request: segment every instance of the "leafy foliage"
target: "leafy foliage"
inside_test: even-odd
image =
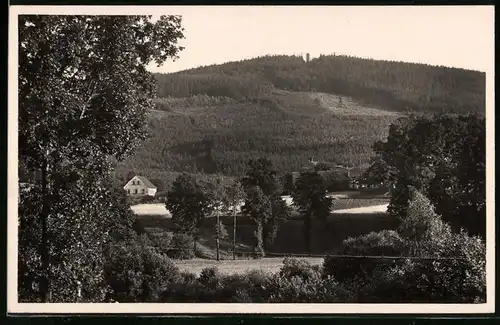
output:
[[[307,247],[307,251],[311,253],[311,233],[312,219],[316,218],[320,220],[326,220],[333,206],[333,202],[332,199],[325,196],[326,190],[323,180],[317,171],[307,171],[302,173],[296,182],[294,190],[292,194],[294,204],[298,207],[300,213],[304,220],[304,236]]]
[[[405,249],[405,242],[396,231],[391,231],[372,232],[366,235],[355,238],[349,238],[343,241],[343,245],[337,254],[348,256],[401,256]],[[368,280],[372,279],[374,270],[384,264],[391,266],[398,262],[397,260],[365,259],[343,257],[339,257],[326,257],[323,266],[325,274],[333,276],[338,281],[342,282],[355,281],[362,285]]]
[[[275,168],[271,160],[264,158],[260,158],[255,160],[251,159],[248,161],[247,170],[245,175],[242,180],[242,184],[246,187],[252,187],[257,186],[262,190],[263,194],[269,197],[273,196],[280,192],[280,185]]]
[[[196,254],[196,243],[201,225],[204,218],[211,214],[212,210],[211,202],[211,198],[208,193],[204,190],[203,184],[198,180],[189,174],[183,173],[177,178],[168,194],[166,205],[167,210],[172,214],[172,219],[176,227],[176,232],[182,232],[193,236],[194,240],[193,246]]]
[[[411,187],[408,216],[401,224],[397,232],[391,231],[384,231],[346,240],[341,254],[363,256],[392,256],[396,258],[374,259],[326,258],[324,264],[324,272],[344,284],[354,284],[351,296],[355,296],[358,302],[400,302],[405,301],[434,303],[455,302],[484,302],[486,291],[486,283],[485,244],[480,238],[469,236],[464,232],[454,233],[449,225],[443,222],[428,199],[415,189]],[[397,258],[407,256],[412,258]]]
[[[282,191],[282,186],[278,174],[273,165],[272,161],[266,158],[260,158],[258,159],[250,159],[248,162],[248,167],[245,175],[242,179],[242,184],[248,189],[255,187],[259,188],[269,201],[271,206],[271,211],[270,215],[262,220],[262,232],[263,250],[268,245],[272,244],[277,235],[280,225],[289,218],[291,214],[291,210],[279,196]]]
[[[174,234],[170,243],[171,248],[167,251],[167,255],[171,258],[183,260],[184,259],[191,259],[195,257],[195,253],[193,249],[193,238],[191,235],[183,233],[174,233]]]
[[[470,236],[463,232],[455,233],[451,231],[451,227],[442,221],[439,215],[435,213],[432,205],[429,200],[414,188],[410,188],[410,203],[407,217],[400,226],[400,230],[406,242],[407,250],[413,255],[423,259],[407,260],[391,269],[379,269],[374,275],[374,279],[371,285],[366,288],[369,299],[378,299],[382,301],[401,301],[401,299],[412,300],[418,302],[484,302],[486,295],[486,258],[485,243],[479,238]]]
[[[180,18],[176,16],[163,16],[153,24],[148,16],[74,16],[24,15],[19,17],[19,159],[22,165],[32,176],[34,190],[20,200],[20,234],[19,249],[21,253],[20,264],[24,275],[20,277],[19,288],[29,288],[32,283],[37,283],[37,291],[26,291],[26,301],[69,302],[78,300],[98,302],[104,299],[107,288],[103,282],[103,250],[110,238],[110,233],[123,211],[112,206],[116,203],[108,201],[109,191],[106,178],[114,162],[121,160],[146,137],[146,114],[153,106],[155,78],[145,69],[150,62],[162,63],[169,58],[175,57],[181,49],[176,40],[183,37]],[[82,294],[78,297],[77,282],[81,284]]]
[[[244,206],[242,208],[242,213],[250,217],[256,226],[254,234],[255,238],[255,255],[261,257],[265,255],[263,234],[264,230],[264,225],[271,216],[272,214],[272,207],[271,202],[258,185],[246,188],[246,198]]]
[[[362,180],[365,184],[373,186],[391,186],[395,180],[395,173],[394,169],[390,166],[382,159],[380,157],[376,157],[371,163],[369,167],[365,171],[362,176]]]
[[[423,117],[414,117],[402,120],[391,125],[387,141],[375,144],[375,149],[380,153],[383,160],[393,172],[394,178],[394,187],[391,203],[389,209],[394,215],[404,218],[408,207],[409,191],[408,186],[411,185],[429,197],[437,212],[456,230],[463,227],[473,234],[485,235],[485,224],[486,220],[485,205],[485,119],[476,115],[462,116],[442,116],[431,118]]]
[[[125,245],[123,246],[114,246],[110,249],[108,257],[108,262],[105,269],[105,277],[112,290],[107,299],[112,301],[123,302],[154,302],[159,300],[161,293],[167,289],[173,283],[180,281],[180,275],[177,268],[166,256],[162,255],[150,248],[139,245]]]
[[[264,243],[266,247],[268,247],[273,244],[278,234],[280,228],[284,223],[290,219],[292,214],[292,210],[282,198],[278,196],[271,197],[271,216],[264,225]]]

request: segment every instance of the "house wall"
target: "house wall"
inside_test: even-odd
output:
[[[128,194],[132,196],[148,195],[148,191],[147,187],[141,184],[137,185],[133,185],[131,184],[129,185],[124,187]]]
[[[133,196],[142,196],[147,195],[154,196],[156,193],[156,189],[153,189],[149,188],[142,183],[138,178],[133,178],[131,182],[124,187],[124,188],[127,192],[128,195]]]

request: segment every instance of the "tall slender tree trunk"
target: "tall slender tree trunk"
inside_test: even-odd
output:
[[[219,261],[220,259],[220,220],[219,213],[216,213],[216,251],[216,260]]]
[[[49,240],[48,235],[48,222],[50,211],[50,201],[49,203],[50,186],[48,178],[49,169],[50,167],[47,161],[45,161],[42,166],[41,177],[42,203],[42,209],[40,217],[41,219],[41,235],[40,250],[42,269],[42,280],[40,286],[40,293],[42,302],[50,302],[51,298],[50,273]]]
[[[236,211],[234,207],[233,212],[233,260],[236,260],[236,226],[237,224]]]
[[[258,220],[256,229],[255,234],[256,240],[255,255],[259,258],[263,257],[265,254],[263,247],[263,222],[260,220]]]

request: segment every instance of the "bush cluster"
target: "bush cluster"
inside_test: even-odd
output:
[[[434,212],[434,208],[428,199],[415,189],[411,188],[408,215],[396,231],[388,230],[374,232],[355,238],[347,238],[337,255],[324,258],[323,264],[314,266],[306,261],[286,257],[279,272],[272,274],[261,271],[250,271],[243,274],[224,274],[214,267],[204,269],[198,276],[188,273],[182,273],[169,258],[183,259],[192,257],[193,240],[191,236],[178,233],[172,237],[169,247],[176,247],[165,254],[158,247],[158,238],[149,239],[144,235],[140,236],[133,243],[113,246],[109,250],[104,278],[110,289],[108,301],[131,302],[157,302],[282,303],[368,302],[373,303],[420,302],[433,303],[476,303],[485,301],[486,289],[485,244],[481,238],[469,235],[463,231],[457,233]]]
[[[170,248],[167,253],[168,257],[175,259],[179,259],[181,260],[194,258],[195,254],[193,248],[194,243],[193,241],[193,237],[190,235],[182,233],[175,233],[172,238],[170,244]]]

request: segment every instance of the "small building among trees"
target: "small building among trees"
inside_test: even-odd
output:
[[[123,188],[129,196],[150,196],[154,197],[157,191],[157,187],[152,183],[145,177],[136,175],[137,176],[132,177]]]

